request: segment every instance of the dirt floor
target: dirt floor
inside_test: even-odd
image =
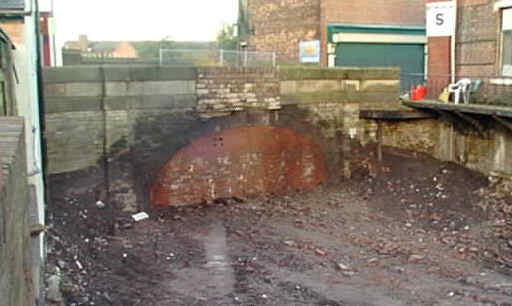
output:
[[[453,164],[442,163],[424,156],[414,156],[406,152],[386,150],[383,163],[379,165],[375,175],[369,176],[365,170],[354,173],[354,179],[337,186],[321,187],[310,193],[281,196],[268,195],[253,199],[227,199],[201,206],[150,211],[150,220],[134,223],[127,214],[118,213],[115,207],[96,207],[97,192],[87,187],[88,182],[72,175],[53,176],[51,180],[52,200],[48,215],[48,276],[59,275],[66,305],[512,305],[512,226],[509,215],[512,211],[511,186],[497,178],[487,178]],[[110,226],[115,215],[115,227]]]

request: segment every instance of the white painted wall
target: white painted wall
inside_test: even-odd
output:
[[[18,48],[12,52],[19,81],[15,88],[19,115],[25,117],[25,137],[28,179],[28,183],[35,186],[37,206],[37,213],[40,225],[45,223],[45,193],[43,181],[41,143],[40,131],[39,110],[38,85],[37,78],[37,42],[35,28],[36,23],[38,20],[35,15],[34,8],[34,0],[26,0],[26,12],[24,32],[25,42],[15,47]],[[44,235],[40,235],[39,238],[41,263],[45,261]],[[34,271],[36,294],[39,294],[40,287],[38,275],[40,271]]]

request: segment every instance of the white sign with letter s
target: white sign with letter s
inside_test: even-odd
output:
[[[456,10],[457,10],[455,1],[447,1],[443,2],[439,2],[429,3],[426,6],[427,34],[427,36],[432,37],[454,36],[456,27]]]

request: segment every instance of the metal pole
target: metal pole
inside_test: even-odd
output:
[[[246,47],[244,54],[244,67],[247,67],[248,59],[248,52]]]
[[[451,83],[455,83],[456,77],[456,29],[451,38]],[[457,8],[458,4],[457,0],[454,0],[455,6],[456,17],[455,18],[455,22],[457,25]]]
[[[160,64],[161,67],[163,64],[163,51],[161,47],[159,50]]]
[[[224,64],[224,50],[222,49],[220,49],[220,65],[223,66]]]
[[[273,52],[273,56],[272,54],[273,60],[273,67],[276,67],[277,61],[277,56],[276,52]]]

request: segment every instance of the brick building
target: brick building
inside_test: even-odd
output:
[[[425,0],[419,0],[291,0],[240,0],[240,29],[241,39],[246,41],[250,49],[261,51],[278,51],[280,63],[299,63],[300,43],[306,41],[318,41],[320,45],[320,58],[319,63],[323,66],[397,66],[408,72],[423,73],[425,68],[425,45],[427,41],[425,34]]]
[[[27,34],[26,23],[26,10],[33,10],[32,1],[27,0],[27,6],[24,0],[0,0],[0,25],[17,47],[27,45],[26,36],[31,34]],[[41,45],[40,51],[41,61],[44,66],[55,66],[55,35],[53,27],[53,9],[50,1],[46,0],[40,0],[39,2],[38,11],[40,23],[39,25]]]
[[[428,63],[429,85],[433,90],[434,98],[444,86],[450,83],[452,77],[456,80],[463,78],[478,79],[483,82],[480,91],[493,96],[498,96],[510,91],[509,86],[501,86],[512,84],[508,77],[512,77],[512,0],[459,0],[455,2],[457,6],[456,31],[454,39],[448,36],[442,37],[428,37],[429,58]],[[444,0],[425,0],[427,4],[435,2],[444,2]],[[455,52],[452,54],[452,39],[455,40]]]
[[[480,0],[458,0],[458,9],[455,62],[457,75],[468,76],[512,76],[512,1]],[[432,48],[437,47],[433,44]],[[450,56],[444,56],[449,59]]]
[[[137,51],[132,43],[123,41],[89,41],[86,35],[80,35],[79,40],[75,41],[70,41],[66,42],[64,46],[64,50],[74,50],[82,52],[85,56],[89,57],[106,58],[138,58],[139,56]]]
[[[138,54],[136,50],[131,43],[127,42],[99,42],[92,44],[91,51],[94,54],[98,54],[104,57],[121,58],[138,58]]]

